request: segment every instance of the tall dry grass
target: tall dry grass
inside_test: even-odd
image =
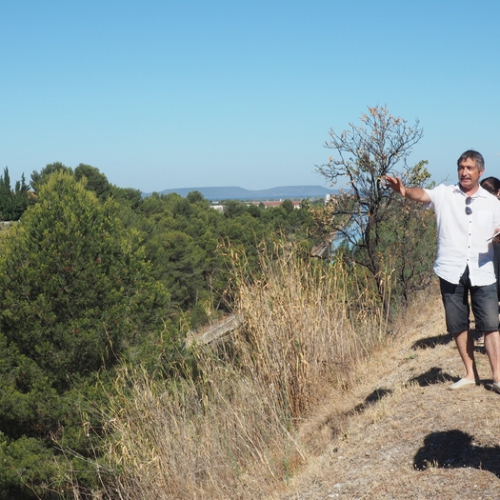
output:
[[[303,455],[297,432],[299,420],[309,413],[332,385],[346,389],[358,363],[385,340],[385,328],[380,306],[359,272],[347,268],[339,261],[328,264],[307,261],[294,252],[282,248],[274,259],[261,257],[259,272],[249,279],[245,260],[235,258],[236,312],[243,320],[241,328],[217,346],[199,346],[194,349],[198,376],[186,377],[184,373],[174,380],[162,381],[150,376],[139,368],[123,368],[115,384],[115,393],[103,413],[113,437],[108,443],[105,452],[107,467],[113,472],[104,483],[103,495],[111,498],[130,499],[260,499],[281,484],[300,466]]]
[[[238,283],[238,312],[245,321],[243,334],[236,340],[249,342],[242,351],[247,353],[249,371],[265,383],[273,394],[273,399],[293,418],[303,416],[322,395],[325,384],[348,387],[355,365],[384,340],[386,327],[381,306],[374,288],[361,269],[347,268],[340,258],[329,264],[319,261],[304,260],[299,254],[279,249],[277,259],[264,258],[261,262],[261,276],[259,280],[240,279]],[[242,277],[246,274],[241,270],[237,276]]]

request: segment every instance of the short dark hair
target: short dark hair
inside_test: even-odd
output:
[[[460,167],[460,164],[464,161],[468,159],[470,159],[474,160],[479,172],[480,172],[484,170],[484,159],[482,155],[478,152],[474,150],[466,150],[460,157],[457,161],[457,166]]]
[[[489,192],[497,196],[500,190],[500,181],[498,178],[494,177],[487,177],[480,182],[480,185]]]

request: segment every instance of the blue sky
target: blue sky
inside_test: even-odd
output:
[[[413,122],[418,119],[425,135],[414,149],[412,160],[426,159],[434,180],[456,179],[456,159],[465,149],[474,148],[484,153],[487,175],[500,176],[500,2],[496,0],[423,0],[408,2],[401,0],[266,0],[190,0],[176,1],[128,0],[44,1],[4,1],[0,5],[0,168],[8,167],[13,182],[57,160],[73,168],[84,162],[100,169],[113,184],[149,192],[183,187],[236,186],[253,189],[302,184],[325,185],[324,179],[315,172],[315,165],[326,162],[331,152],[323,147],[331,127],[340,132],[359,119],[369,106],[386,105],[391,113]]]

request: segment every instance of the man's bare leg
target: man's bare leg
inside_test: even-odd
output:
[[[474,340],[472,334],[470,334],[469,329],[458,334],[454,335],[455,341],[459,352],[466,369],[466,374],[464,378],[468,380],[476,380],[479,378],[474,358]],[[499,344],[499,354],[500,352],[500,342]]]
[[[492,331],[490,332],[485,332],[485,349],[487,354],[489,358],[492,374],[493,382],[497,383],[500,382],[500,333],[497,331]]]

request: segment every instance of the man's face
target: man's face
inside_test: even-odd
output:
[[[459,164],[458,171],[458,176],[460,184],[464,190],[468,190],[473,188],[477,186],[479,182],[482,172],[480,173],[476,165],[476,163],[473,159],[469,158],[469,159],[464,160]]]

